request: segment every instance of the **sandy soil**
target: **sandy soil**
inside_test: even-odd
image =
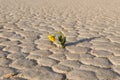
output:
[[[120,0],[0,0],[0,80],[120,80]],[[65,35],[67,39],[66,45],[65,49],[59,49],[47,39],[47,34],[56,32],[57,31],[62,31]]]

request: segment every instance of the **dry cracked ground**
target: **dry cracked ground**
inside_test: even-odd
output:
[[[61,0],[0,0],[0,80],[120,80],[120,5],[120,1],[118,0]],[[65,35],[67,39],[66,45],[66,49],[59,49],[52,43],[47,39],[47,34],[56,32],[57,31],[62,31]]]

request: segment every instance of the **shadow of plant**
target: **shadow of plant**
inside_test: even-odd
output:
[[[89,41],[93,40],[97,38],[101,38],[99,37],[92,37],[90,38],[86,38],[78,40],[78,41],[66,43],[65,46],[69,46],[78,44],[84,42],[91,42]]]

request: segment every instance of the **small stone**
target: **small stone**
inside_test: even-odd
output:
[[[87,71],[81,70],[74,70],[72,71],[67,74],[68,79],[75,80],[98,80],[94,72]]]
[[[37,67],[35,67],[28,69],[24,70],[22,74],[26,79],[31,80],[64,80],[64,75],[57,73],[53,72],[51,68],[45,67],[35,66]]]
[[[60,61],[55,60],[51,58],[45,57],[47,58],[43,58],[36,60],[39,62],[37,63],[43,66],[49,66],[50,67],[58,63]]]
[[[109,57],[114,55],[111,53],[111,52],[103,50],[92,50],[91,54],[95,55],[97,57]]]
[[[65,60],[59,63],[62,65],[64,65],[72,68],[79,69],[81,65],[82,64],[78,61],[69,60]]]
[[[72,70],[72,68],[59,64],[58,65],[54,65],[52,68],[55,72],[60,73],[67,73]]]
[[[110,57],[109,60],[115,65],[120,65],[120,56],[112,56],[114,57]]]

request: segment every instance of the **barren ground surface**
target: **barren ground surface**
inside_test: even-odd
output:
[[[0,80],[120,80],[120,0],[0,0]],[[67,38],[66,47],[65,49],[59,49],[46,38],[48,34],[57,31],[62,31]]]

